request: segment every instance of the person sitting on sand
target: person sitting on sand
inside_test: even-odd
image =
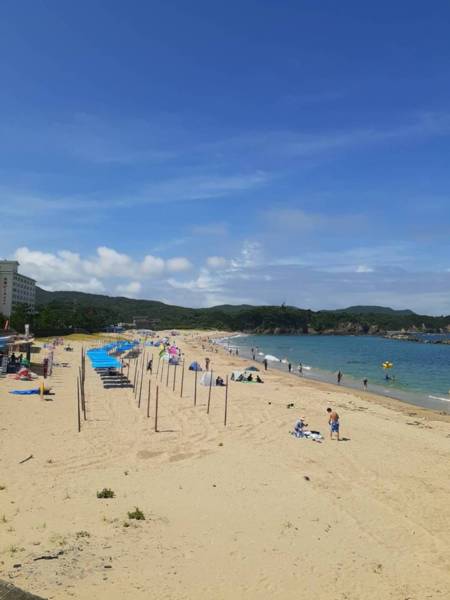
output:
[[[251,373],[250,373],[247,378],[248,383],[249,382],[252,382],[253,381],[253,377]]]
[[[294,426],[294,429],[292,433],[295,437],[303,437],[304,435],[304,429],[307,425],[305,422],[305,417],[301,416],[296,422]]]
[[[256,382],[259,383],[264,383],[264,382],[258,374],[256,377]]]
[[[329,416],[329,420],[328,421],[330,429],[330,439],[333,439],[333,433],[336,433],[337,437],[337,441],[340,441],[339,432],[340,427],[339,422],[339,417],[338,413],[330,408],[327,408],[327,412]]]
[[[216,379],[216,386],[225,386],[224,381],[222,377],[218,376]]]

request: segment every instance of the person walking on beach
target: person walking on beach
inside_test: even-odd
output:
[[[288,370],[290,374],[292,370],[292,365],[289,361],[288,366]]]
[[[328,423],[330,428],[330,439],[333,439],[333,433],[336,433],[337,438],[337,441],[340,441],[339,432],[340,427],[339,422],[339,417],[338,413],[330,408],[327,408],[327,412],[329,417]]]
[[[265,371],[267,371],[268,363],[267,359],[265,357],[263,361]]]
[[[368,387],[368,380],[369,379],[365,378],[363,380],[363,386],[366,391]]]
[[[209,371],[210,360],[207,356],[207,358],[205,358],[205,370],[208,371]]]
[[[338,385],[340,384],[343,376],[342,372],[339,370],[337,374],[337,381]]]
[[[151,359],[148,361],[147,367],[147,371],[150,371],[151,374],[152,372],[153,358],[149,358]]]
[[[297,368],[298,372],[298,373],[301,377],[303,373],[303,368],[302,363],[299,363]]]

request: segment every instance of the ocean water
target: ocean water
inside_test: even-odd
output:
[[[304,377],[336,383],[336,372],[340,369],[344,376],[341,384],[351,387],[362,389],[362,380],[367,377],[369,391],[396,398],[419,406],[431,408],[450,413],[450,345],[410,342],[370,336],[253,336],[242,335],[224,340],[224,344],[234,348],[238,347],[241,356],[250,357],[252,347],[257,350],[257,360],[262,361],[262,354],[269,354],[291,362],[294,373],[299,362],[303,364]],[[388,371],[393,380],[385,381],[386,371],[381,367],[384,361],[393,362],[393,368]],[[280,368],[287,371],[287,363],[269,363],[269,368]]]

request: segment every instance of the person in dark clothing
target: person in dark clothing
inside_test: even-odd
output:
[[[268,363],[267,359],[266,358],[263,360],[264,368],[267,372]]]

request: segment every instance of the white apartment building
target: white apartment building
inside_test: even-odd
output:
[[[18,273],[19,262],[15,261],[0,260],[0,314],[6,317],[10,316],[14,305],[19,304],[26,304],[33,310],[35,306],[35,280]]]

